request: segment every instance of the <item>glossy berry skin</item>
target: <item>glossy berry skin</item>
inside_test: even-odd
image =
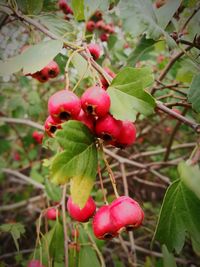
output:
[[[130,121],[122,121],[121,129],[119,137],[118,136],[116,143],[117,141],[117,146],[121,147],[125,147],[131,145],[135,142],[136,136],[136,128],[134,124]]]
[[[112,202],[110,206],[110,213],[116,229],[118,233],[125,229],[129,231],[140,226],[144,218],[144,213],[140,206],[138,202],[137,202],[131,198],[126,196],[121,196]]]
[[[80,99],[72,92],[67,90],[61,90],[52,95],[49,99],[48,104],[48,109],[49,113],[55,120],[59,120],[63,122],[73,118],[77,116],[80,113],[81,107]]]
[[[62,13],[69,14],[73,14],[73,12],[70,6],[68,5],[66,0],[59,0],[58,2],[59,8],[64,12]]]
[[[94,31],[96,26],[95,22],[90,20],[90,21],[87,22],[86,27],[87,31],[89,32],[93,32]]]
[[[41,144],[43,139],[44,134],[37,131],[34,131],[32,135],[33,139],[39,144]]]
[[[43,265],[42,264],[39,260],[32,260],[28,263],[27,267],[46,267]]]
[[[117,229],[116,229],[114,224],[113,223],[110,212],[110,205],[104,205],[106,206],[102,206],[96,213],[93,219],[92,226],[94,234],[98,239],[109,239],[114,237],[117,236]]]
[[[101,77],[102,88],[105,90],[107,89],[109,85],[107,81],[104,77]],[[108,73],[107,74],[113,78],[117,75],[107,67],[104,67],[104,71]]]
[[[52,78],[53,78],[57,77],[60,71],[58,64],[54,61],[51,61],[45,68],[47,72],[49,77]]]
[[[49,208],[45,213],[45,217],[49,220],[56,220],[56,218],[60,215],[58,210],[55,208]]]
[[[83,94],[81,98],[81,105],[83,110],[87,113],[94,116],[101,117],[105,116],[108,112],[110,108],[111,100],[110,102],[110,97],[101,87],[97,86],[93,86],[93,87],[88,88]]]
[[[88,49],[90,53],[94,60],[96,60],[100,57],[101,51],[101,49],[99,45],[98,44],[94,44],[92,43],[88,45]]]
[[[109,37],[110,36],[106,33],[102,33],[100,36],[100,40],[103,42],[107,42]]]
[[[99,137],[104,140],[107,144],[114,144],[112,143],[119,139],[118,138],[120,134],[121,128],[121,121],[117,120],[114,118],[109,114],[108,114],[102,118],[98,119],[96,122],[95,131],[98,137]]]
[[[91,117],[93,116],[91,116],[86,113],[81,109],[80,113],[79,114],[75,119],[81,122],[87,126],[93,133],[94,130],[94,119]]]
[[[50,116],[48,116],[44,124],[45,132],[49,135],[47,136],[53,137],[57,129],[61,129],[61,124],[60,124],[61,122],[56,121]]]
[[[74,204],[71,197],[69,197],[67,203],[67,209],[71,217],[75,220],[81,222],[85,222],[89,221],[89,220],[93,215],[94,214],[96,209],[96,205],[92,197],[89,197],[84,207],[81,209],[78,205]]]

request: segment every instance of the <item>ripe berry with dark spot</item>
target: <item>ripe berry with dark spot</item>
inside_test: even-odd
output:
[[[110,97],[105,90],[98,86],[94,86],[89,88],[83,93],[83,94],[81,98],[81,105],[83,110],[87,113],[94,116],[101,117],[105,116],[108,112],[109,111],[111,102],[110,101]]]
[[[114,118],[109,114],[107,114],[107,115],[101,118],[96,121],[95,131],[98,137],[99,137],[104,140],[107,144],[113,144],[119,137],[121,129],[121,121],[117,120]]]
[[[95,28],[96,27],[95,22],[90,20],[90,21],[87,22],[86,27],[87,31],[89,32],[93,32]]]
[[[88,45],[88,49],[90,53],[94,60],[96,60],[100,57],[101,51],[101,49],[99,45],[98,44],[94,44],[92,43]]]
[[[52,95],[49,99],[48,104],[48,108],[49,114],[55,119],[53,120],[58,120],[63,122],[73,118],[77,116],[80,112],[81,108],[81,104],[80,100],[73,92],[66,90],[61,90]]]
[[[100,36],[100,40],[103,42],[107,42],[109,37],[110,36],[106,33],[102,33]]]
[[[48,136],[53,137],[57,129],[61,129],[61,124],[59,123],[62,123],[57,121],[59,120],[55,121],[52,117],[53,116],[48,116],[46,120],[44,125],[45,131],[48,135]]]
[[[49,77],[52,78],[53,78],[57,77],[60,71],[58,64],[54,61],[52,61],[45,67]]]
[[[92,197],[89,197],[84,207],[82,208],[80,208],[77,204],[73,203],[72,199],[73,198],[69,197],[67,203],[67,209],[71,217],[75,220],[81,222],[85,222],[89,221],[89,220],[93,215],[94,214],[96,209],[96,205]]]

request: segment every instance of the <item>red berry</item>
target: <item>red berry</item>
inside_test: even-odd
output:
[[[44,265],[42,265],[42,263],[38,260],[32,260],[28,263],[27,267],[44,267]]]
[[[80,100],[73,92],[66,90],[61,90],[52,95],[49,99],[48,104],[48,110],[50,115],[56,120],[58,119],[62,121],[62,122],[73,118],[77,116],[80,112],[81,108],[81,104]]]
[[[90,20],[90,21],[87,22],[86,27],[87,31],[89,32],[93,32],[95,28],[95,22]]]
[[[50,137],[53,137],[54,133],[55,135],[56,130],[61,128],[61,126],[59,122],[54,120],[51,116],[48,116],[46,120],[44,125],[45,131]]]
[[[49,208],[45,213],[45,217],[49,220],[56,220],[56,218],[60,215],[58,209],[54,208]]]
[[[134,143],[136,138],[136,129],[134,124],[130,121],[122,121],[121,129],[119,137],[117,139],[117,145],[121,147],[124,147],[130,145]]]
[[[44,69],[42,70],[37,72],[33,74],[31,74],[32,77],[36,79],[42,83],[44,83],[48,81],[49,77],[47,72],[46,69]]]
[[[39,144],[41,144],[43,139],[44,134],[37,131],[34,131],[32,135],[33,139]]]
[[[88,45],[88,49],[90,53],[94,60],[96,60],[100,57],[101,51],[101,49],[99,45],[98,44],[94,44],[92,43]]]
[[[94,131],[94,122],[92,117],[86,113],[81,109],[80,113],[79,114],[75,119],[81,122],[87,126],[91,131]]]
[[[95,86],[88,88],[83,94],[81,98],[81,104],[82,108],[85,112],[94,116],[101,117],[105,116],[108,112],[110,108],[110,98],[108,94],[102,88],[98,86]]]
[[[104,26],[105,33],[106,32],[111,34],[114,33],[114,28],[113,24],[108,24]]]
[[[112,219],[114,223],[118,233],[123,230],[125,229],[129,231],[140,226],[144,218],[144,213],[140,206],[138,202],[137,202],[131,198],[126,196],[121,196],[112,202],[110,206],[110,212]]]
[[[54,61],[52,61],[45,67],[49,77],[51,78],[55,78],[57,75],[58,77],[58,75],[60,71],[58,64]]]
[[[104,205],[106,206],[102,206],[96,213],[93,219],[92,225],[94,234],[98,239],[109,239],[115,237],[117,234],[117,229],[115,229],[115,225],[113,223],[112,219],[110,215],[110,205]]]
[[[78,205],[74,204],[71,197],[69,197],[67,203],[67,209],[71,217],[75,220],[81,222],[85,222],[89,221],[89,218],[91,218],[95,212],[96,208],[96,205],[92,197],[89,197],[84,207],[82,208],[81,209]]]
[[[105,24],[103,20],[101,20],[97,22],[96,25],[96,29],[101,30],[103,30],[105,26]]]
[[[94,15],[94,16],[96,20],[101,20],[102,18],[102,12],[98,10],[97,10]]]
[[[109,85],[107,81],[104,77],[101,77],[102,88],[105,90],[107,89]],[[108,75],[111,76],[113,78],[117,75],[108,68],[109,67],[104,67],[104,71],[108,73],[106,74],[110,74]]]
[[[68,5],[66,0],[59,0],[58,3],[60,9],[66,14],[73,14],[73,12],[70,6]]]
[[[112,143],[119,139],[118,138],[120,134],[121,128],[121,121],[117,120],[114,118],[109,114],[108,114],[102,118],[98,119],[96,123],[95,131],[98,137],[102,138],[107,144],[114,144]]]
[[[103,42],[107,42],[109,37],[110,36],[106,33],[102,33],[100,36],[100,40]]]
[[[20,155],[16,150],[13,154],[13,159],[16,161],[20,161],[21,160],[21,156]]]

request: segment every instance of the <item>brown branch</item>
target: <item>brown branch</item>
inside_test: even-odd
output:
[[[22,119],[14,118],[4,117],[0,117],[0,120],[1,122],[21,124],[27,125],[38,129],[42,131],[44,131],[44,127],[40,124],[32,121],[28,119]]]
[[[188,18],[180,30],[180,33],[184,33],[183,32],[191,20],[200,9],[200,6],[199,6],[195,8],[193,12]]]
[[[177,41],[177,42],[183,44],[188,45],[194,48],[198,48],[196,49],[200,50],[200,45],[199,45],[194,42],[190,42],[186,40],[180,39],[178,40]]]

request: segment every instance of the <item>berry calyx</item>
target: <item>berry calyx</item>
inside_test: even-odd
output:
[[[73,118],[77,116],[80,112],[81,108],[81,104],[79,99],[73,92],[66,90],[61,90],[52,95],[49,99],[48,104],[48,109],[49,113],[55,120],[59,120],[63,122]]]
[[[57,77],[60,71],[58,64],[54,61],[51,61],[45,68],[47,72],[49,77],[52,78],[53,78]]]
[[[92,197],[90,196],[87,201],[84,207],[82,208],[81,208],[73,202],[71,197],[68,198],[67,205],[67,209],[71,217],[75,220],[81,222],[85,222],[89,221],[89,220],[93,215],[94,214],[96,209],[96,205]]]
[[[93,119],[94,120],[91,116],[86,113],[81,109],[80,113],[79,114],[75,119],[81,122],[87,126],[93,133],[94,130],[94,123]]]
[[[33,139],[39,144],[41,144],[43,139],[44,134],[37,131],[34,131],[32,135]]]
[[[118,138],[120,134],[121,128],[121,121],[117,120],[114,118],[109,114],[108,114],[102,118],[98,119],[96,123],[95,131],[98,137],[99,137],[104,140],[107,144],[114,144],[112,143],[119,139]]]
[[[49,208],[45,213],[45,217],[49,220],[56,220],[57,216],[58,218],[60,214],[59,213],[58,209],[54,208]]]
[[[104,205],[106,206],[102,206],[96,213],[93,219],[92,225],[94,234],[98,239],[110,239],[116,236],[117,236],[117,229],[115,229],[115,225],[113,223],[110,212],[110,205]]]
[[[96,26],[95,22],[90,20],[90,21],[87,22],[86,27],[87,31],[89,32],[93,32],[94,31]]]
[[[90,53],[94,60],[96,60],[100,57],[101,51],[101,49],[99,45],[98,44],[94,44],[92,43],[88,45],[88,49]]]
[[[97,86],[93,86],[93,87],[88,88],[83,94],[81,98],[81,105],[83,110],[87,113],[94,116],[101,117],[105,116],[108,112],[110,108],[111,101],[109,96],[101,87]]]
[[[138,202],[137,202],[131,198],[126,196],[121,196],[112,202],[110,206],[110,213],[118,233],[124,230],[125,229],[128,231],[132,230],[140,226],[144,218],[144,213],[140,206]]]
[[[42,264],[39,260],[32,260],[28,263],[27,267],[46,267],[43,265]]]
[[[44,124],[45,132],[49,135],[47,136],[53,137],[54,133],[55,135],[56,130],[61,128],[61,127],[60,123],[62,122],[55,121],[53,117],[52,119],[52,116],[48,116]]]
[[[130,121],[122,121],[120,134],[119,135],[117,139],[117,146],[121,147],[125,147],[131,145],[135,142],[136,136],[136,128],[134,124]]]

